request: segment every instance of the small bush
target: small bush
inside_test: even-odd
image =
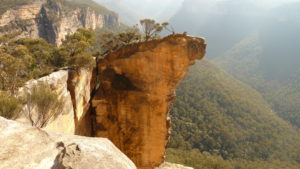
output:
[[[34,126],[39,127],[41,128],[46,126],[49,121],[54,119],[62,112],[63,108],[63,102],[64,102],[62,98],[59,98],[59,96],[49,85],[42,83],[38,83],[38,84],[32,87],[32,88],[25,92],[24,98],[23,98],[26,105],[27,110],[25,114],[25,115],[30,121],[33,127]]]
[[[57,54],[59,56],[54,59],[57,61],[63,61],[67,62],[62,64],[68,66],[66,67],[77,69],[82,67],[86,68],[90,68],[95,66],[95,61],[93,57],[92,47],[95,42],[95,32],[91,29],[87,29],[79,28],[76,33],[72,34],[68,34],[63,42],[61,47],[58,49]],[[59,63],[57,64],[61,64],[63,63]]]
[[[4,117],[8,119],[16,119],[18,116],[22,107],[20,100],[3,92],[0,92],[0,116]]]

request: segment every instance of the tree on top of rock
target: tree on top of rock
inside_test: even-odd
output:
[[[151,37],[156,36],[162,31],[164,27],[159,23],[158,24],[155,20],[151,19],[142,19],[144,20],[140,20],[140,25],[141,23],[142,30],[145,36],[145,39],[146,41],[150,39]]]

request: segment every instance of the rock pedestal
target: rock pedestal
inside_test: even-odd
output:
[[[138,44],[130,45],[110,54],[98,64],[98,70],[101,82],[101,86],[95,95],[92,99],[92,103],[95,110],[96,116],[95,134],[99,137],[107,137],[141,169],[152,169],[158,166],[163,162],[165,150],[169,135],[169,126],[168,112],[171,105],[175,99],[175,89],[187,72],[190,65],[194,64],[195,60],[202,59],[205,54],[206,43],[203,39],[179,34],[169,36],[160,40],[155,40]]]

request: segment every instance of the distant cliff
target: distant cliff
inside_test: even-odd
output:
[[[20,5],[5,9],[1,9],[0,18],[0,34],[22,32],[20,37],[42,38],[46,39],[48,42],[59,45],[61,44],[61,40],[69,33],[74,33],[77,29],[82,27],[95,29],[98,28],[102,28],[106,26],[110,26],[114,27],[119,25],[119,20],[117,14],[89,0],[84,1],[80,0],[67,1],[63,0],[29,0],[19,4]]]

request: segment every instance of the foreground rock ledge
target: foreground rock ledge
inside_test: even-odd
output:
[[[180,34],[171,35],[160,40],[155,40],[138,44],[130,45],[110,54],[104,59],[99,62],[98,69],[101,85],[92,99],[92,103],[95,111],[95,136],[108,138],[123,152],[141,169],[152,169],[159,166],[164,160],[165,148],[168,140],[170,124],[168,118],[168,112],[171,105],[175,99],[175,89],[187,72],[190,65],[194,64],[196,59],[202,59],[205,54],[206,45],[204,40],[200,38],[192,37]]]
[[[14,121],[7,120],[1,117],[0,118],[0,169],[77,169],[136,169],[135,165],[119,150],[107,139],[99,138],[90,138],[57,133],[43,130],[36,128],[20,124]]]

